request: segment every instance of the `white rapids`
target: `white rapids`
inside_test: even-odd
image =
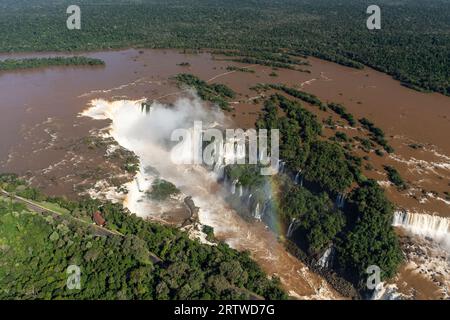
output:
[[[192,151],[182,147],[174,154],[170,151],[174,144],[170,139],[172,131],[179,128],[191,129],[194,121],[202,121],[203,125],[213,127],[219,124],[227,127],[228,121],[221,111],[215,111],[204,106],[198,98],[181,98],[170,107],[154,102],[151,107],[151,111],[147,115],[141,111],[141,100],[133,101],[124,100],[118,101],[93,100],[90,107],[80,115],[100,120],[110,120],[110,135],[123,147],[135,153],[140,158],[140,170],[133,181],[129,182],[126,186],[128,190],[124,204],[130,211],[142,217],[152,217],[155,213],[155,208],[145,196],[145,191],[157,176],[173,183],[186,195],[192,196],[196,206],[200,207],[199,214],[200,223],[213,227],[215,236],[237,250],[248,250],[254,258],[270,276],[277,275],[288,292],[299,299],[320,298],[330,299],[339,297],[322,279],[310,271],[298,260],[286,252],[282,244],[278,242],[277,237],[260,222],[250,223],[243,220],[237,212],[230,208],[222,195],[223,189],[217,182],[217,174],[204,166],[192,164],[186,165],[173,162],[173,157],[186,158],[191,156]],[[239,155],[243,150],[235,150]]]

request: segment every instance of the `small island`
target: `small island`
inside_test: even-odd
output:
[[[22,69],[29,69],[45,67],[56,66],[104,66],[105,62],[101,59],[93,58],[82,56],[73,56],[71,57],[55,57],[35,58],[13,59],[6,59],[0,62],[0,71],[6,71]]]

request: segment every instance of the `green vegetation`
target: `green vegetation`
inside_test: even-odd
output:
[[[348,112],[347,112],[345,107],[339,104],[335,103],[331,103],[327,105],[329,106],[328,107],[341,117],[343,119],[347,121],[350,126],[355,126],[356,122],[352,114]]]
[[[80,56],[74,56],[72,57],[62,57],[40,58],[14,59],[8,59],[0,61],[0,71],[5,71],[21,69],[27,69],[47,67],[54,66],[97,66],[105,64],[103,60],[92,58]]]
[[[214,241],[215,237],[214,236],[214,231],[213,227],[205,225],[202,227],[202,231],[206,234],[206,239],[209,241]]]
[[[165,200],[174,195],[180,194],[180,190],[177,189],[175,185],[170,182],[167,181],[162,179],[154,179],[156,180],[152,183],[152,187],[151,190],[147,192],[147,193],[149,197],[150,198],[154,200],[161,201]]]
[[[276,68],[280,68],[289,69],[295,70],[295,67],[289,64],[285,63],[267,60],[262,60],[249,57],[245,57],[243,58],[238,58],[231,60],[233,61],[248,64],[255,64],[272,67]]]
[[[243,164],[241,165],[229,165],[225,167],[225,174],[231,181],[235,180],[239,180],[239,183],[244,187],[257,187],[261,186],[264,182],[264,177],[260,173],[260,169],[258,166],[247,164]]]
[[[351,186],[353,180],[353,176],[344,152],[342,148],[338,144],[321,141],[316,141],[311,144],[310,154],[305,164],[305,178],[318,183],[323,188],[332,192],[342,192]]]
[[[342,142],[346,142],[350,140],[346,133],[342,132],[339,132],[339,131],[335,133],[335,139],[338,141]]]
[[[308,73],[311,71],[299,69],[295,66],[300,65],[309,65],[308,61],[302,61],[287,54],[278,52],[269,52],[262,50],[256,49],[252,50],[224,51],[216,50],[212,53],[218,54],[222,54],[228,56],[239,56],[236,58],[232,58],[231,61],[243,63],[248,64],[255,64],[272,67],[273,68],[281,68],[295,70]]]
[[[282,193],[281,207],[280,211],[284,221],[298,221],[296,231],[297,243],[304,246],[309,255],[315,255],[319,254],[328,248],[345,225],[345,218],[341,211],[335,209],[334,205],[326,193],[322,193],[315,195],[306,189],[301,187],[290,184],[286,184]]]
[[[391,225],[393,217],[393,207],[376,182],[363,176],[361,172],[362,158],[350,154],[341,145],[321,139],[321,126],[314,115],[303,109],[299,103],[290,100],[280,95],[273,95],[265,102],[263,114],[257,123],[257,128],[279,128],[281,137],[280,146],[280,156],[286,163],[290,172],[296,173],[300,170],[307,189],[294,185],[293,179],[285,179],[281,187],[278,213],[286,226],[295,219],[297,228],[293,236],[296,244],[307,253],[307,257],[317,257],[333,244],[337,249],[336,270],[362,290],[362,285],[366,277],[365,270],[370,264],[378,265],[383,270],[382,277],[386,279],[393,276],[401,260],[401,253],[396,236]],[[349,190],[355,182],[358,186],[350,192],[347,203],[341,211],[329,200]],[[284,111],[285,116],[279,116],[278,108]],[[340,135],[341,140],[349,139],[345,135]]]
[[[448,95],[450,91],[450,60],[447,55],[450,50],[450,3],[446,1],[435,1],[411,0],[399,2],[380,0],[378,4],[383,9],[381,30],[366,30],[366,9],[370,2],[353,0],[338,2],[331,0],[283,0],[275,2],[271,0],[260,0],[256,6],[253,0],[204,1],[184,0],[149,0],[131,3],[124,8],[120,0],[98,1],[98,5],[92,5],[92,0],[81,0],[77,2],[83,13],[81,30],[67,30],[66,25],[67,15],[63,14],[71,1],[66,0],[37,0],[32,3],[22,0],[3,0],[0,12],[0,28],[7,31],[0,34],[0,51],[69,51],[133,47],[238,49],[247,52],[259,48],[269,54],[304,56],[311,55],[360,69],[364,64],[391,75],[406,85],[416,89],[437,91]],[[265,61],[276,61],[269,58]]]
[[[190,74],[178,74],[175,78],[179,84],[195,88],[200,98],[204,100],[209,101],[218,105],[222,109],[227,111],[231,111],[231,109],[227,100],[228,98],[234,98],[236,94],[233,90],[222,84],[209,84],[195,76]]]
[[[390,153],[394,152],[394,150],[388,143],[385,138],[385,134],[384,134],[383,130],[375,126],[374,123],[369,120],[365,118],[362,118],[358,120],[364,128],[368,130],[371,134],[374,141],[384,148],[386,152]]]
[[[340,146],[334,143],[319,140],[322,128],[315,115],[302,107],[298,102],[292,101],[281,95],[272,95],[265,103],[263,116],[257,121],[257,128],[278,128],[280,131],[280,158],[287,163],[288,167],[294,172],[305,169],[305,177],[306,179],[319,184],[322,188],[331,192],[341,192],[350,186],[353,180],[351,172],[343,150]],[[277,108],[281,108],[287,115],[279,118]]]
[[[367,278],[366,269],[371,265],[376,265],[380,267],[382,279],[386,279],[394,276],[399,265],[402,260],[402,254],[397,237],[392,227],[393,211],[393,206],[386,198],[383,191],[375,180],[369,180],[351,193],[349,201],[348,217],[352,218],[347,228],[347,232],[345,237],[338,246],[338,259],[340,266],[362,288],[365,284],[363,279]]]
[[[356,140],[360,142],[360,146],[364,151],[368,153],[371,149],[375,147],[374,143],[369,139],[365,138],[362,138],[358,136],[356,136],[355,139]]]
[[[398,171],[393,167],[391,166],[385,165],[384,168],[387,173],[389,180],[400,190],[404,190],[407,188],[407,184],[406,183],[402,178]]]
[[[295,69],[295,65],[309,65],[308,61],[297,58],[295,54],[288,54],[281,52],[267,52],[269,51],[254,48],[250,50],[214,50],[213,53],[216,54],[221,54],[227,56],[233,56],[244,57],[254,59],[264,63],[254,63],[257,64],[261,64],[270,66],[277,67],[276,65],[271,65],[271,63],[279,64],[284,66],[284,68],[291,69]],[[298,57],[303,58],[307,58],[304,56]]]
[[[38,202],[36,203],[45,208],[63,215],[67,215],[70,214],[70,211],[65,208],[61,207],[58,203],[46,201],[42,201],[44,202]]]
[[[204,245],[189,239],[188,235],[174,228],[152,223],[130,214],[119,205],[91,200],[76,202],[59,201],[74,217],[89,218],[93,212],[100,209],[107,222],[110,229],[120,231],[123,235],[100,236],[90,227],[92,223],[83,223],[68,217],[57,217],[33,213],[22,204],[9,201],[0,200],[0,264],[0,299],[248,299],[256,294],[268,299],[283,299],[287,296],[282,292],[277,278],[269,280],[259,267],[246,252],[240,253],[221,243],[216,246]],[[66,284],[68,276],[66,272],[69,265],[78,265],[81,270],[81,289],[68,290]],[[0,180],[3,186],[7,185],[10,190],[22,184],[12,176],[1,175]]]
[[[342,276],[348,279],[360,290],[365,291],[366,269],[371,265],[378,265],[382,272],[381,276],[383,280],[388,279],[395,275],[397,269],[402,260],[402,254],[398,240],[392,227],[393,209],[391,204],[386,198],[383,191],[374,180],[367,180],[351,193],[343,212],[335,208],[326,193],[320,193],[314,194],[304,188],[294,185],[290,182],[285,183],[281,193],[280,208],[279,213],[288,226],[290,222],[295,221],[296,228],[292,238],[300,249],[307,253],[304,258],[308,261],[312,257],[317,257],[332,245],[337,249],[335,269]]]
[[[236,71],[250,73],[255,73],[255,71],[249,68],[245,68],[233,66],[227,66],[226,70],[227,69],[229,71]]]
[[[321,100],[317,97],[315,95],[286,86],[282,84],[263,84],[259,83],[254,87],[250,88],[256,91],[266,91],[270,89],[278,90],[283,92],[291,96],[299,99],[303,101],[312,105],[318,106],[322,110],[326,110],[325,104],[321,102]]]

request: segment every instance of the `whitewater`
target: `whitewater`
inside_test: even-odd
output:
[[[169,140],[174,129],[190,129],[195,121],[201,121],[205,126],[214,127],[219,124],[225,128],[232,124],[220,110],[205,106],[197,97],[179,98],[171,107],[154,101],[148,113],[142,112],[141,106],[142,100],[124,100],[118,101],[92,100],[89,107],[80,114],[98,120],[110,120],[109,134],[123,147],[135,153],[140,161],[140,169],[135,178],[126,185],[128,192],[123,203],[132,213],[144,218],[150,218],[154,215],[158,218],[159,210],[153,201],[149,200],[145,193],[156,178],[160,177],[176,185],[184,195],[191,196],[195,204],[199,208],[199,219],[201,224],[213,227],[216,238],[225,242],[233,248],[242,251],[247,250],[269,276],[278,276],[282,284],[291,296],[301,299],[335,299],[340,297],[326,281],[312,272],[296,258],[289,254],[278,240],[276,235],[261,222],[247,222],[234,210],[230,208],[224,199],[224,190],[217,182],[217,174],[201,165],[183,165],[178,161],[172,162],[174,142]],[[179,157],[190,157],[185,152],[179,149]]]

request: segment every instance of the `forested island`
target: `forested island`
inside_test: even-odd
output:
[[[77,2],[82,12],[82,30],[67,30],[65,10],[72,3],[68,1],[44,0],[33,1],[33,5],[26,1],[6,0],[1,4],[0,17],[0,28],[7,31],[0,34],[0,52],[32,51],[79,51],[130,47],[169,48],[206,48],[243,50],[247,52],[258,50],[264,52],[264,58],[243,54],[239,61],[293,68],[292,61],[275,61],[269,56],[282,51],[299,57],[314,56],[359,69],[366,65],[391,75],[410,88],[434,91],[450,95],[450,34],[450,3],[446,1],[435,1],[411,0],[393,3],[387,0],[378,1],[382,14],[382,30],[367,30],[366,25],[368,1],[353,0],[338,2],[331,0],[286,0],[280,1],[264,0],[258,1],[248,0],[210,1],[176,0],[129,2],[126,7],[118,0],[92,5],[92,0],[82,0]]]
[[[179,86],[183,86],[195,89],[200,98],[206,101],[212,102],[217,105],[223,110],[227,111],[231,111],[228,99],[235,97],[235,92],[231,89],[225,85],[221,84],[209,84],[206,82],[191,74],[178,74],[175,78]]]
[[[100,59],[93,58],[81,56],[75,56],[71,57],[55,57],[35,58],[13,59],[6,59],[0,61],[0,71],[6,71],[22,69],[29,69],[46,67],[55,66],[101,66],[106,65],[104,61]]]
[[[322,134],[322,124],[317,120],[317,116],[306,109],[297,101],[291,100],[280,94],[273,94],[265,101],[263,112],[256,125],[258,129],[280,128],[280,158],[282,162],[278,176],[266,178],[258,175],[256,166],[242,165],[230,165],[225,169],[226,181],[236,181],[236,185],[246,189],[245,194],[252,194],[251,199],[244,201],[250,216],[261,215],[263,220],[275,230],[274,218],[265,214],[266,209],[276,213],[275,221],[283,221],[286,231],[286,246],[296,256],[312,267],[322,271],[317,265],[320,258],[327,250],[332,250],[333,256],[330,267],[336,274],[352,283],[361,293],[365,293],[366,268],[371,265],[378,265],[382,271],[382,279],[386,280],[394,276],[403,258],[398,239],[391,224],[393,219],[393,205],[386,197],[383,190],[376,181],[368,179],[362,174],[360,159],[336,142],[324,140]],[[314,96],[303,95],[300,91],[290,90],[286,87],[272,86],[285,92],[319,106],[324,104]],[[277,185],[278,195],[273,200],[265,189],[264,184]],[[403,181],[394,168],[389,167],[389,176],[397,186]],[[237,192],[229,197],[230,202],[237,208],[242,208],[242,200]],[[354,118],[341,106],[332,108],[348,120]],[[350,292],[343,283],[332,276],[332,282],[337,282],[340,289]],[[279,109],[285,111],[280,115]]]

